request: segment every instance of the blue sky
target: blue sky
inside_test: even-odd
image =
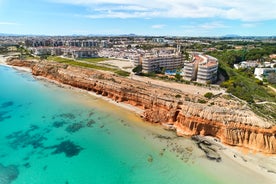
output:
[[[149,0],[137,0],[133,1],[129,0],[0,0],[0,33],[21,34],[65,35],[80,34],[84,35],[91,34],[127,34],[132,33],[140,35],[169,36],[221,36],[229,34],[235,34],[243,36],[276,36],[276,0]]]

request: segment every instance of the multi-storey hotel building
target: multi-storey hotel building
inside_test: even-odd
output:
[[[184,79],[189,80],[194,80],[201,83],[206,83],[210,82],[211,83],[216,81],[217,79],[218,61],[216,58],[206,55],[197,54],[193,54],[192,61],[184,63]]]
[[[147,53],[141,54],[141,56],[137,59],[134,62],[135,67],[136,66],[140,64],[142,65],[143,71],[144,72],[146,73],[155,72],[162,70],[174,70],[178,69],[183,68],[184,64],[184,61],[182,56],[178,48],[177,52],[175,49],[165,49],[161,50],[153,50],[154,53],[154,51],[156,52],[155,54],[151,53]]]
[[[140,59],[140,60],[142,64],[143,72],[149,73],[150,72],[154,72],[158,71],[162,69],[170,70],[174,70],[180,68],[182,68],[184,63],[183,58],[179,55],[174,54],[174,55],[153,56],[145,56],[141,58]]]

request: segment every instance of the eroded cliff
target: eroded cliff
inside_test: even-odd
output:
[[[215,99],[209,100],[201,96],[193,94],[185,93],[179,90],[174,89],[133,80],[128,78],[123,78],[110,73],[65,65],[52,62],[40,62],[22,61],[14,59],[7,61],[9,65],[31,67],[33,75],[40,76],[79,88],[95,92],[100,95],[106,96],[116,101],[127,103],[145,110],[143,116],[145,120],[155,123],[164,123],[175,129],[178,135],[207,135],[219,138],[223,143],[235,146],[240,146],[266,153],[276,153],[276,127],[269,122],[255,115],[246,105],[241,102],[227,99],[222,96],[216,96]]]

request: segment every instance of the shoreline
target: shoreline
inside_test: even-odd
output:
[[[7,64],[6,61],[10,56],[6,57],[4,55],[0,55],[0,65],[6,66],[7,67],[14,68],[20,71],[23,71],[31,73],[33,71],[31,69],[27,67],[23,67],[13,66]]]
[[[276,156],[262,153],[257,153],[251,150],[245,149],[246,148],[235,147],[229,146],[217,141],[216,138],[206,136],[203,138],[211,142],[212,144],[217,145],[217,148],[222,157],[222,162],[227,162],[224,160],[228,160],[226,165],[231,164],[233,164],[229,162],[231,162],[235,163],[235,170],[240,170],[242,171],[244,169],[252,173],[252,178],[256,177],[255,174],[261,176],[265,179],[267,179],[268,180],[261,183],[276,183]],[[245,180],[243,183],[247,181],[243,178]]]
[[[137,107],[133,106],[132,105],[121,102],[116,102],[113,100],[107,97],[99,95],[90,91],[89,91],[75,87],[74,87],[70,85],[64,84],[55,80],[49,79],[45,77],[39,76],[32,76],[40,80],[45,81],[55,85],[59,87],[61,87],[67,89],[72,90],[75,92],[85,93],[92,96],[105,101],[109,103],[125,109],[130,111],[141,117],[143,114],[144,110],[141,109]],[[18,69],[17,67],[14,69]],[[22,71],[26,71],[28,70],[24,70]]]
[[[276,165],[276,156],[262,153],[257,153],[251,150],[244,148],[237,147],[226,145],[220,142],[215,141],[216,138],[212,137],[205,136],[204,138],[211,142],[213,145],[217,145],[217,150],[222,158],[222,162],[216,167],[221,167],[222,171],[220,172],[224,173],[223,171],[228,169],[227,166],[234,163],[237,168],[235,168],[243,173],[243,168],[251,173],[252,173],[252,177],[263,177],[262,181],[263,180],[267,179],[267,182],[271,182],[276,183],[276,168],[271,168],[271,165]],[[82,89],[75,87],[53,80],[40,76],[33,76],[37,79],[43,81],[48,82],[57,86],[63,88],[82,94],[87,94],[121,108],[130,111],[135,115],[142,120],[141,115],[142,117],[143,110],[125,103],[121,102],[116,102],[110,98],[99,95],[93,92]],[[204,155],[204,158],[201,158],[204,163],[203,164],[208,170],[208,162],[213,162],[211,163],[216,164],[216,160],[211,160],[207,158],[204,152],[201,154]],[[159,127],[166,131],[170,132],[170,130],[166,130],[166,126],[162,125],[163,124],[157,125]],[[181,143],[181,140],[175,140],[174,143],[183,146]],[[269,164],[267,160],[263,163],[259,162],[272,157],[275,157],[269,160]],[[156,126],[149,122],[145,122],[150,126]],[[212,174],[215,175],[217,171],[211,171]],[[202,151],[199,147],[197,153]],[[176,132],[171,132],[177,137]],[[187,139],[187,137],[181,137],[179,138]],[[177,152],[173,152],[171,153],[177,155]],[[271,163],[272,160],[275,163]],[[25,69],[21,71],[26,71]],[[17,67],[14,69],[18,69]]]
[[[236,147],[233,147],[227,146],[219,142],[218,144],[220,144],[224,149],[220,150],[220,154],[225,158],[228,158],[228,163],[218,163],[221,165],[220,167],[230,164],[229,160],[234,162],[236,165],[240,170],[245,169],[246,169],[251,172],[252,172],[252,177],[256,175],[260,175],[274,182],[276,182],[276,174],[274,174],[274,170],[271,170],[271,165],[273,166],[272,162],[271,164],[271,158],[274,162],[276,166],[276,158],[274,155],[269,157],[266,155],[259,155],[252,153],[244,153]],[[144,111],[140,109],[129,104],[128,104],[121,102],[116,102],[113,100],[107,97],[102,96],[92,92],[65,84],[62,83],[54,80],[49,79],[45,77],[38,76],[34,76],[34,77],[54,84],[60,87],[63,87],[67,89],[72,90],[76,92],[85,93],[93,96],[97,98],[102,99],[112,104],[131,111],[136,114],[141,116],[141,114]],[[15,67],[7,65],[6,66],[20,70],[23,67]],[[180,141],[174,141],[178,144],[179,144]],[[266,159],[270,159],[269,164]],[[260,160],[265,162],[260,164]],[[22,71],[26,71],[24,68]],[[272,168],[272,169],[276,170],[276,168]],[[213,137],[209,139],[214,139]],[[163,127],[162,125],[159,127]]]

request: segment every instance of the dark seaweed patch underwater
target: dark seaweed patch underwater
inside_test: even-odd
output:
[[[69,140],[65,140],[67,141],[64,141],[57,145],[50,147],[56,149],[51,153],[54,154],[58,154],[63,153],[67,156],[65,157],[72,157],[78,155],[83,148],[77,145],[71,141]]]
[[[14,102],[12,101],[9,101],[2,103],[0,107],[1,108],[6,108],[14,105]]]

